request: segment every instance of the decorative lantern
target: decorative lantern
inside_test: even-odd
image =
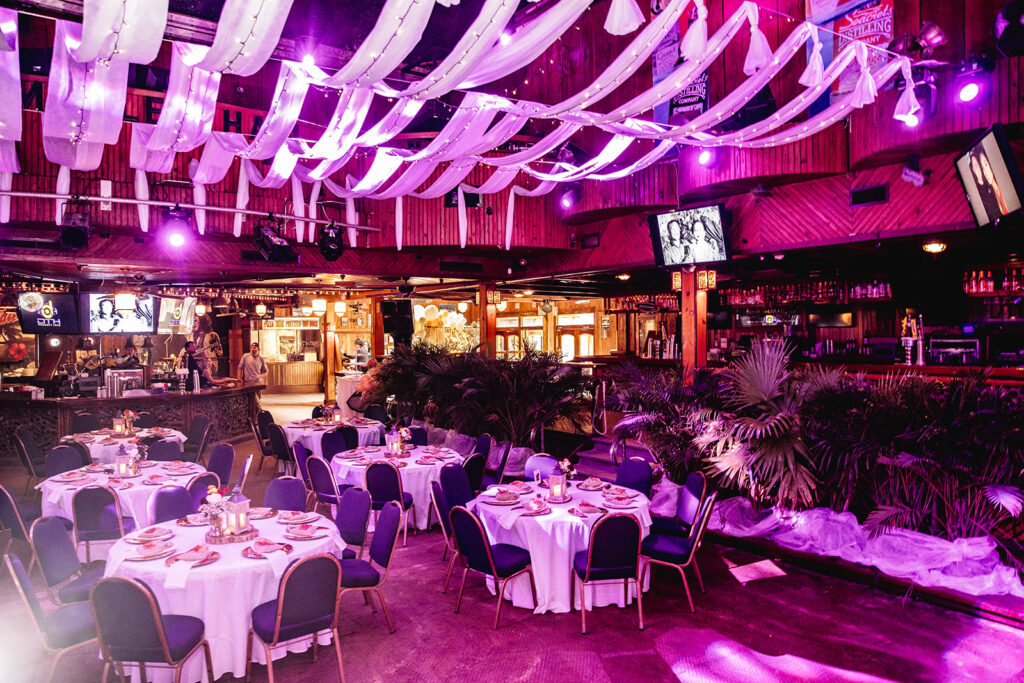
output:
[[[563,474],[553,474],[549,475],[550,499],[557,502],[564,502],[567,498],[567,477]]]
[[[393,430],[385,435],[386,453],[401,454],[402,452],[402,443],[401,436],[395,431]]]
[[[113,418],[113,430],[114,434],[122,434],[126,433],[126,423],[124,418]]]
[[[118,450],[115,456],[114,464],[115,474],[119,476],[128,476],[131,472],[129,457],[125,450],[123,444]]]
[[[337,426],[342,424],[343,417],[342,412],[340,408],[336,406],[331,413],[331,417],[333,424]]]
[[[224,527],[226,533],[234,535],[246,533],[250,527],[248,515],[249,507],[249,501],[241,492],[240,488],[235,487],[230,498],[225,502]]]

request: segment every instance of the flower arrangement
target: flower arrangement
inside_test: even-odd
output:
[[[403,442],[411,440],[412,436],[410,429],[406,427],[402,427],[398,430],[400,438]]]
[[[211,527],[219,528],[220,524],[213,521],[218,520],[224,514],[226,502],[225,496],[228,489],[219,490],[216,486],[210,485],[207,490],[207,494],[202,505],[199,507],[199,512],[205,515],[210,523]]]
[[[558,463],[560,468],[561,472],[567,476],[574,476],[578,473],[569,459],[563,459]]]

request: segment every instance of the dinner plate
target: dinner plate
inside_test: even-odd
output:
[[[123,481],[118,484],[113,484],[108,480],[106,485],[113,490],[117,491],[126,490],[133,486],[133,482]]]
[[[638,504],[632,501],[626,502],[618,502],[607,500],[603,502],[608,508],[619,509],[625,509],[634,508],[638,506]]]
[[[208,565],[220,559],[221,555],[216,550],[208,553],[205,557],[200,560],[195,562],[192,566],[194,568]],[[179,553],[179,554],[168,558],[164,561],[168,567],[179,561],[178,557],[185,553]]]
[[[509,484],[511,485],[505,485],[505,488],[516,493],[521,494],[531,493],[533,490],[531,486],[527,485],[516,486]]]
[[[105,471],[106,465],[96,463],[85,466],[81,469],[88,473],[101,473]]]
[[[283,515],[278,515],[278,522],[285,525],[293,525],[309,523],[316,520],[320,519],[320,515],[316,513],[308,513],[304,516],[291,518]]]
[[[209,523],[205,514],[199,513],[195,513],[179,518],[176,522],[178,525],[188,527],[194,527],[207,526]]]
[[[142,482],[146,485],[155,486],[160,486],[168,483],[173,477],[167,476],[165,478],[158,480],[153,480],[148,478]]]
[[[322,538],[328,535],[328,531],[326,527],[317,527],[316,533],[308,536],[293,534],[286,530],[283,535],[292,540],[314,540]]]
[[[125,536],[124,540],[129,543],[139,545],[166,540],[174,536],[174,530],[163,528],[158,528],[162,533],[156,536],[149,536],[142,538],[138,535],[142,532],[137,532]]]
[[[54,476],[53,480],[60,483],[75,483],[77,482],[91,479],[88,474],[86,474],[77,470],[75,470],[66,474]]]
[[[550,514],[553,510],[550,506],[542,509],[534,511],[530,510],[522,513],[522,516],[541,516]]]
[[[141,468],[145,468],[154,467],[159,465],[159,461],[150,461],[146,460],[144,461],[140,461],[138,465]]]
[[[614,488],[609,488],[604,491],[604,497],[615,496],[633,498],[635,498],[640,495],[638,492],[634,492],[627,490],[616,491]]]
[[[257,520],[268,519],[278,514],[278,510],[271,508],[259,507],[249,508],[249,520]]]
[[[499,501],[495,498],[481,498],[480,502],[487,504],[499,506],[510,506],[515,505],[521,502],[519,498],[507,501]]]
[[[249,559],[266,559],[266,555],[259,552],[252,546],[246,546],[242,551],[242,556]],[[289,544],[282,544],[283,546],[282,551],[287,554],[291,552],[294,547]]]
[[[154,560],[170,556],[176,551],[172,544],[168,544],[168,547],[164,550],[147,555],[139,555],[138,553],[126,555],[125,560],[127,561],[140,562]]]
[[[608,484],[604,482],[598,484],[593,486],[588,486],[583,482],[578,484],[578,488],[584,491],[598,491],[604,489]]]

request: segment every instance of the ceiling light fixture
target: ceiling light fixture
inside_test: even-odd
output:
[[[628,281],[631,277],[632,276],[628,273],[623,273],[616,275],[616,278],[620,280],[621,281]]]
[[[944,252],[947,248],[948,245],[944,242],[937,240],[929,240],[922,245],[922,249],[927,253],[932,254],[938,254]]]

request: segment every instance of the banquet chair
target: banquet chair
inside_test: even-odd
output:
[[[469,479],[470,487],[473,492],[478,492],[482,490],[486,460],[486,456],[478,452],[475,452],[467,457],[462,463],[462,467],[465,471]]]
[[[258,471],[259,473],[262,469],[263,460],[269,457],[274,457],[274,452],[272,447],[268,441],[262,437],[260,430],[256,422],[251,418],[249,418],[250,428],[260,456],[260,461]]]
[[[21,425],[15,429],[15,447],[22,465],[26,469],[28,476],[26,482],[25,494],[29,492],[34,480],[40,481],[45,478],[45,458],[30,428],[26,425]]]
[[[5,562],[20,596],[31,614],[33,624],[48,655],[52,656],[46,681],[52,681],[59,661],[65,654],[76,648],[96,642],[95,624],[92,612],[87,602],[79,602],[66,605],[49,614],[44,613],[29,575],[19,558],[12,554],[6,554]]]
[[[376,611],[370,595],[375,594],[379,600],[391,634],[395,631],[387,606],[380,588],[387,578],[391,560],[397,540],[402,511],[397,501],[388,501],[381,510],[370,545],[369,552],[370,560],[354,559],[342,559],[341,564],[341,590],[339,598],[349,591],[361,591],[374,612]]]
[[[390,423],[389,419],[385,406],[378,404],[371,404],[364,409],[364,418],[375,420],[387,425]]]
[[[50,600],[57,605],[88,601],[90,588],[104,575],[104,565],[86,568],[79,559],[73,540],[61,520],[55,517],[41,517],[33,522],[30,531],[32,545],[45,581]]]
[[[675,516],[671,517],[652,516],[651,533],[664,533],[685,536],[692,525],[701,506],[707,494],[707,480],[705,474],[698,470],[689,474],[679,492]]]
[[[337,559],[330,554],[317,554],[293,561],[280,579],[276,599],[258,605],[251,611],[251,627],[248,634],[246,652],[246,681],[251,680],[253,638],[258,638],[265,651],[269,682],[274,682],[272,648],[295,639],[312,636],[314,659],[318,648],[318,633],[330,631],[338,661],[338,669],[341,682],[345,681],[337,622],[337,604],[340,593],[342,569]]]
[[[68,445],[59,445],[50,449],[46,457],[46,474],[47,478],[75,470],[83,466],[80,452]]]
[[[553,457],[546,453],[537,453],[528,458],[525,464],[524,471],[524,479],[531,480],[535,478],[535,474],[539,473],[541,479],[547,478],[552,474],[559,472],[559,465],[557,460]]]
[[[11,539],[20,541],[28,544],[30,549],[29,558],[29,572],[33,568],[36,560],[34,552],[31,548],[30,534],[26,524],[40,517],[41,513],[38,507],[19,506],[8,488],[0,484],[0,528],[9,530]],[[70,532],[73,528],[72,521],[63,517],[54,517],[62,523],[65,529]]]
[[[636,456],[625,459],[619,466],[614,483],[618,486],[635,489],[650,499],[652,474],[650,463],[644,458]]]
[[[318,419],[324,416],[325,411],[323,405],[317,405],[312,408],[311,417],[313,419]]]
[[[72,440],[59,445],[66,446],[75,450],[79,454],[80,462],[80,466],[85,466],[92,463],[91,455],[86,445]]]
[[[123,682],[125,664],[138,666],[141,680],[147,681],[147,664],[158,668],[173,668],[175,681],[180,681],[184,663],[202,648],[204,654],[208,680],[214,680],[210,646],[205,637],[205,626],[202,620],[194,616],[162,614],[154,592],[143,581],[114,576],[101,579],[92,589],[90,600],[104,665],[101,681],[105,681],[112,665]]]
[[[273,416],[268,410],[262,410],[257,414],[256,423],[259,431],[260,437],[263,441],[269,441],[269,426],[275,423]]]
[[[574,608],[576,582],[580,586],[582,633],[586,635],[586,585],[621,580],[623,587],[623,605],[628,604],[628,584],[631,579],[636,585],[639,622],[639,631],[644,629],[642,605],[642,587],[640,581],[640,547],[642,532],[639,521],[632,515],[620,513],[603,516],[592,526],[588,548],[576,553],[573,559],[573,571],[570,580],[570,610]]]
[[[446,571],[444,587],[441,593],[447,593],[450,580],[458,554],[451,528],[450,513],[451,508],[446,498],[440,483],[436,481],[430,481],[432,505],[440,520],[444,541],[444,546],[441,561],[445,560],[449,549],[452,554],[449,559]]]
[[[181,486],[162,486],[156,490],[147,503],[148,514],[152,525],[181,518],[196,512],[193,496],[188,489]]]
[[[404,524],[403,547],[407,545],[408,528],[410,511],[414,506],[412,494],[404,491],[400,472],[396,466],[388,462],[374,462],[366,467],[366,487],[371,496],[371,506],[374,511],[381,511],[388,501],[396,501],[403,508]]]
[[[485,433],[477,437],[472,453],[479,453],[483,455],[486,462],[489,457],[493,442],[493,437],[489,434]]]
[[[321,445],[322,457],[329,462],[336,454],[359,447],[359,438],[358,431],[353,427],[343,426],[331,431],[323,432],[321,440]]]
[[[512,445],[510,441],[503,446],[499,446],[502,450],[498,466],[493,477],[485,474],[481,488],[485,489],[493,485],[501,483],[504,477],[504,474],[509,458]]]
[[[187,483],[186,488],[191,497],[193,505],[193,512],[197,511],[202,504],[207,495],[210,485],[220,489],[221,482],[217,474],[213,472],[204,472],[195,476]]]
[[[182,459],[182,452],[177,442],[169,439],[162,439],[151,444],[148,449],[147,459],[154,461],[174,461]]]
[[[408,427],[411,435],[411,441],[414,446],[428,446],[428,433],[426,428],[422,427]]]
[[[156,417],[153,413],[144,411],[142,412],[138,412],[134,424],[135,428],[140,429],[149,429],[157,426],[158,424]]]
[[[341,492],[350,487],[349,485],[339,485],[336,480],[329,464],[322,458],[318,456],[312,456],[307,459],[306,467],[308,471],[311,489],[315,497],[314,512],[319,504],[328,506],[329,516],[334,517],[330,513],[330,509],[339,505]]]
[[[300,512],[305,511],[308,492],[302,480],[291,476],[283,476],[273,479],[268,485],[265,492],[263,506],[280,510],[288,510]]]
[[[287,438],[281,426],[275,423],[268,425],[267,429],[270,436],[270,442],[277,462],[275,475],[278,468],[283,469],[285,474],[294,474],[294,468],[295,462],[293,458],[292,452],[287,443]]]
[[[122,516],[119,498],[109,487],[92,485],[84,487],[76,491],[72,497],[72,517],[74,524],[74,536],[76,547],[84,543],[86,550],[86,562],[91,562],[91,543],[98,542],[115,541],[137,527],[134,518]]]
[[[361,487],[353,486],[346,489],[341,495],[335,516],[335,525],[346,545],[359,546],[358,553],[350,548],[343,549],[341,559],[351,559],[362,558],[366,537],[371,504],[371,494]]]
[[[461,506],[453,506],[450,512],[450,520],[460,557],[465,567],[454,613],[459,613],[467,576],[470,569],[492,577],[498,585],[498,602],[494,625],[494,630],[498,628],[501,610],[504,600],[504,591],[508,581],[525,572],[529,575],[534,604],[538,604],[529,550],[509,544],[491,544],[484,528],[478,517],[466,508]]]
[[[225,443],[219,443],[213,447],[210,453],[207,466],[207,470],[216,474],[221,482],[229,487],[231,480],[231,475],[235,453],[232,445]]]
[[[440,485],[449,506],[465,506],[475,497],[468,473],[462,466],[456,463],[448,463],[442,466],[439,477]]]
[[[69,430],[69,434],[77,434],[99,430],[101,426],[99,418],[95,415],[86,411],[80,411],[73,414],[70,421]]]
[[[297,441],[292,444],[293,457],[296,463],[296,468],[300,477],[307,489],[307,508],[309,503],[309,497],[313,497],[312,485],[309,478],[307,463],[311,454],[301,442]]]
[[[717,493],[713,491],[705,500],[688,534],[684,537],[671,534],[650,533],[641,543],[641,561],[645,564],[640,583],[644,582],[652,564],[659,564],[675,568],[680,574],[691,613],[696,611],[693,602],[685,572],[686,567],[692,564],[702,593],[704,590],[703,582],[696,559],[696,553],[702,543]]]
[[[209,438],[210,430],[210,419],[204,415],[194,415],[190,423],[187,438],[183,445],[183,460],[202,463],[204,462],[203,456]]]

